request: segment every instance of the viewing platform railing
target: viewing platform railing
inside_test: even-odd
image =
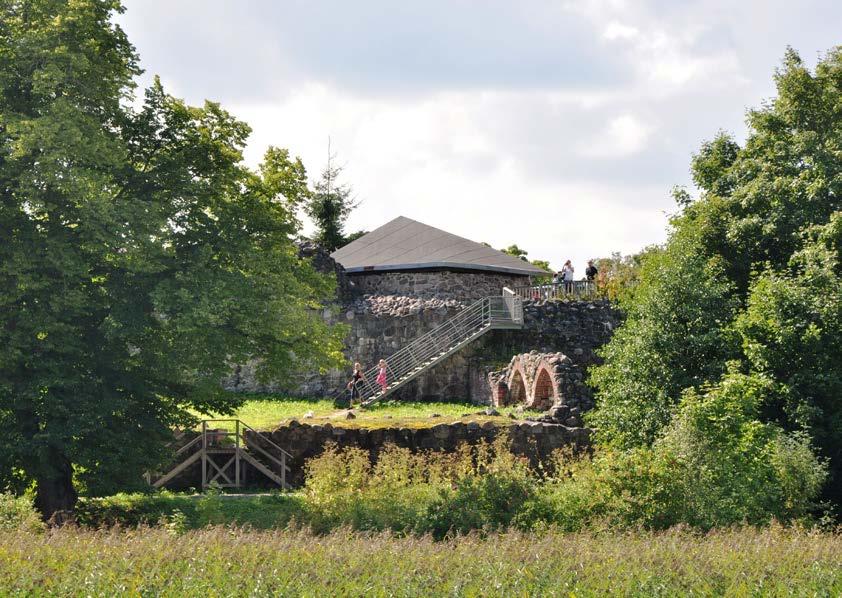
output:
[[[517,296],[524,300],[531,300],[536,301],[552,299],[593,299],[598,297],[598,289],[595,281],[583,280],[569,282],[551,283],[536,285],[514,287],[512,290]]]

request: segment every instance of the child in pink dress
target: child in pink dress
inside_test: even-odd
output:
[[[387,363],[382,358],[379,362],[379,371],[375,381],[379,384],[383,393],[385,393],[388,385],[386,377],[387,373]]]

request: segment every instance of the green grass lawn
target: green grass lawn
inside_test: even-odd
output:
[[[513,407],[499,409],[500,416],[475,415],[484,408],[468,403],[409,401],[384,401],[363,409],[355,408],[356,419],[345,419],[345,410],[337,409],[330,399],[304,399],[283,397],[275,395],[249,395],[245,402],[230,416],[194,413],[199,417],[239,419],[257,430],[270,430],[293,419],[303,423],[318,424],[330,423],[337,426],[352,427],[426,427],[459,420],[488,421],[505,424],[514,422],[509,413],[520,419],[528,415],[538,415],[538,412],[521,412]],[[233,422],[222,422],[213,427],[233,429]],[[314,417],[303,419],[307,412],[312,412]]]
[[[301,419],[305,413],[311,411],[318,416],[327,416],[337,411],[330,399],[309,399],[289,398],[270,395],[249,395],[243,404],[231,415],[193,413],[199,417],[206,418],[224,418],[239,419],[253,428],[260,430],[274,429],[281,422],[297,418]],[[215,427],[227,427],[225,424]]]

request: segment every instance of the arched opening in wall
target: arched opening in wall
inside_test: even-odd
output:
[[[543,411],[549,409],[555,401],[556,395],[553,381],[551,375],[546,367],[540,367],[537,373],[536,380],[534,385],[533,400],[531,406],[534,409]]]
[[[520,371],[516,370],[512,376],[509,385],[509,391],[504,405],[511,405],[525,403],[527,396],[524,379]]]

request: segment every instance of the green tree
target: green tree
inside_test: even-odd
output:
[[[745,375],[729,370],[717,385],[700,390],[688,390],[663,436],[654,444],[653,459],[674,463],[672,481],[683,488],[681,503],[686,512],[680,520],[704,528],[742,523],[765,524],[773,518],[784,521],[806,515],[813,507],[827,476],[826,464],[815,456],[808,438],[802,433],[787,433],[778,425],[763,419],[762,412],[769,396],[775,394],[775,383],[763,375]]]
[[[821,454],[830,459],[831,479],[828,496],[838,503],[842,500],[842,406],[842,273],[842,212],[836,212],[827,224],[811,228],[807,234],[809,240],[805,248],[794,255],[791,263],[798,273],[794,275],[782,274],[773,270],[766,271],[753,281],[746,310],[737,320],[748,371],[776,381],[775,390],[763,404],[765,418],[779,424],[788,430],[809,432]]]
[[[141,109],[128,109],[138,64],[134,50],[112,17],[122,6],[115,0],[34,0],[27,2],[0,1],[0,344],[0,418],[5,432],[0,441],[0,484],[21,488],[34,482],[37,508],[45,515],[73,508],[79,485],[94,494],[137,481],[143,470],[156,464],[173,426],[191,422],[187,409],[227,412],[238,402],[219,388],[232,363],[258,358],[261,377],[280,376],[304,366],[326,367],[340,361],[341,331],[328,328],[313,309],[335,284],[298,259],[292,240],[297,231],[285,194],[299,194],[301,170],[282,153],[271,149],[258,175],[242,165],[242,150],[250,128],[211,102],[195,108],[165,94],[158,81],[147,92]]]
[[[747,114],[748,135],[743,147],[721,132],[693,157],[691,170],[702,195],[694,202],[684,192],[675,194],[682,211],[672,219],[670,237],[662,252],[645,258],[635,292],[622,303],[629,316],[624,326],[604,350],[605,363],[593,372],[598,408],[590,420],[600,427],[602,438],[626,446],[652,443],[670,420],[685,391],[717,383],[726,370],[726,362],[734,359],[759,371],[746,335],[773,323],[778,305],[769,294],[793,283],[799,267],[791,258],[805,247],[805,231],[816,225],[824,225],[841,206],[842,162],[838,158],[842,140],[842,48],[829,51],[811,74],[794,51],[788,49],[782,67],[775,75],[777,97]],[[807,378],[813,374],[790,352],[787,377],[800,369]],[[819,301],[831,304],[827,286],[815,290]],[[832,327],[824,327],[826,347],[834,345]],[[787,281],[776,284],[758,278],[758,272],[766,272],[765,278]],[[747,303],[751,314],[739,321]],[[773,374],[774,381],[782,381],[783,371]]]
[[[309,197],[309,192],[307,174],[305,167],[299,157],[292,159],[287,149],[270,146],[265,153],[263,162],[260,166],[259,172],[268,193],[277,199],[283,199],[291,211],[306,202]]]
[[[500,250],[502,252],[527,262],[545,271],[550,275],[553,271],[550,266],[549,261],[536,259],[537,260],[530,260],[527,258],[528,252],[518,247],[515,243],[508,247]],[[532,284],[548,284],[551,280],[551,276],[546,276],[532,277]],[[486,245],[490,247],[487,243],[482,243]]]
[[[513,244],[508,247],[501,250],[502,252],[512,256],[520,259],[527,260],[526,256],[529,255],[527,251],[520,248],[515,244]]]
[[[350,243],[366,235],[370,231],[364,230],[359,230],[345,236],[344,240],[346,244]]]
[[[639,253],[624,256],[617,252],[612,253],[609,258],[598,258],[593,261],[598,271],[596,279],[598,291],[604,296],[612,300],[619,300],[623,296],[633,293],[637,286],[643,262],[647,256],[662,251],[659,246],[649,246]]]
[[[342,167],[333,165],[333,156],[330,155],[326,166],[321,175],[320,179],[314,184],[314,190],[305,205],[305,211],[312,220],[316,228],[313,240],[332,252],[350,242],[346,239],[344,232],[345,223],[352,210],[358,205],[352,195],[352,190],[350,186],[338,183],[342,173]]]
[[[724,371],[726,361],[739,355],[736,336],[724,325],[733,319],[738,303],[733,296],[731,284],[725,279],[720,268],[697,253],[695,240],[675,235],[664,251],[649,253],[642,261],[640,280],[633,293],[620,295],[620,306],[626,311],[626,320],[602,351],[606,363],[593,369],[590,380],[598,392],[598,409],[589,415],[591,423],[600,429],[602,439],[627,447],[651,444],[671,418],[674,407],[685,388],[699,388],[707,381],[717,379]]]

